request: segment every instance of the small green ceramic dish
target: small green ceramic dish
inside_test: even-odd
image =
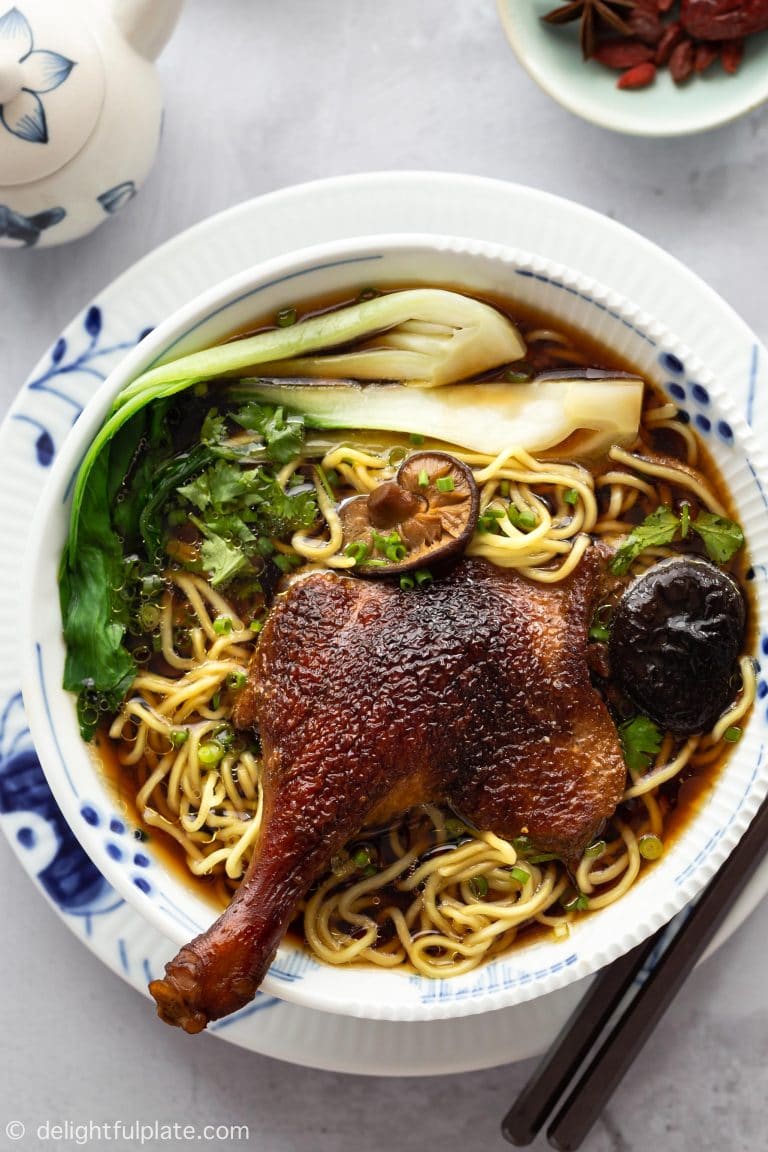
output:
[[[541,88],[568,110],[600,126],[627,134],[662,137],[691,134],[707,130],[731,121],[755,109],[768,100],[768,32],[748,38],[743,64],[736,75],[727,75],[717,63],[705,74],[677,88],[666,70],[660,71],[653,85],[637,91],[620,90],[615,86],[618,75],[594,62],[582,62],[579,50],[578,37],[573,25],[554,27],[543,23],[540,17],[555,6],[555,0],[496,0],[504,31],[522,65]]]

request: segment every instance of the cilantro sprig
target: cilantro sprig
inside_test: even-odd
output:
[[[695,519],[690,519],[690,507],[685,503],[679,516],[668,507],[663,505],[659,507],[634,528],[623,545],[619,548],[610,565],[613,574],[622,575],[627,572],[633,561],[645,550],[671,543],[677,539],[685,539],[692,530],[702,539],[709,558],[720,564],[728,563],[744,543],[744,535],[739,525],[729,519],[710,512],[700,512]]]
[[[619,735],[625,762],[631,772],[644,772],[650,767],[659,751],[663,738],[661,730],[652,720],[643,715],[638,715],[619,725]]]

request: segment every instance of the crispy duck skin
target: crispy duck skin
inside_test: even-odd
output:
[[[244,880],[224,914],[166,965],[166,977],[149,985],[162,1018],[194,1033],[253,998],[300,900],[340,848],[365,825],[417,803],[446,801],[474,825],[509,838],[525,832],[535,844],[573,864],[620,802],[626,773],[615,726],[590,680],[587,662],[587,629],[600,578],[601,558],[593,547],[570,578],[558,585],[537,584],[481,561],[463,560],[425,591],[402,591],[395,585],[318,572],[299,578],[278,598],[265,627],[234,716],[237,727],[258,727],[264,751],[264,815],[257,845]]]

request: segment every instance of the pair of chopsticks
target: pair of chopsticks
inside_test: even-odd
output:
[[[762,860],[768,841],[768,802],[767,798],[737,845],[692,908],[681,913],[667,926],[604,969],[599,975],[502,1122],[502,1133],[514,1146],[529,1146],[554,1110],[546,1135],[551,1146],[564,1152],[579,1148],[617,1087],[730,910],[732,904]]]

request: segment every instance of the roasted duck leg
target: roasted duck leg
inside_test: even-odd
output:
[[[264,814],[258,842],[245,878],[227,910],[211,928],[182,949],[151,988],[162,1018],[193,1033],[250,1001],[263,978],[301,897],[328,867],[333,854],[365,825],[424,801],[449,801],[469,822],[506,838],[524,834],[573,865],[622,797],[625,768],[614,724],[590,680],[586,657],[588,626],[600,576],[598,551],[590,550],[573,576],[559,585],[536,584],[481,561],[463,560],[423,593],[319,571],[298,579],[275,602],[234,715],[238,727],[259,729],[264,753]]]

